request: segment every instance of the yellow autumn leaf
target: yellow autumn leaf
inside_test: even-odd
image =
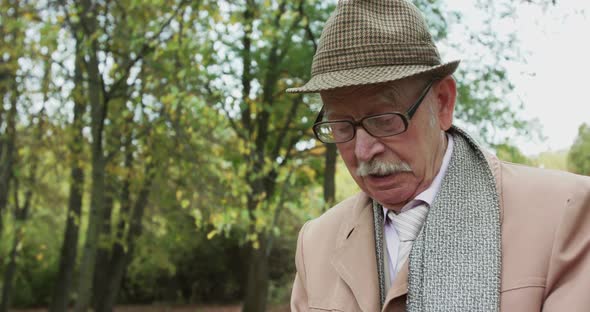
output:
[[[256,227],[258,228],[262,228],[266,226],[267,224],[267,220],[265,219],[266,218],[260,217],[256,219]]]
[[[207,234],[207,239],[210,240],[217,234],[217,230],[213,230]]]

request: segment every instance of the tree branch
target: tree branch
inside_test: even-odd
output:
[[[220,104],[221,102],[220,108],[224,113],[229,121],[230,125],[236,134],[242,139],[247,142],[249,139],[247,135],[241,130],[239,126],[231,116],[230,116],[228,111],[223,107],[223,103],[219,100]],[[217,97],[214,93],[209,84],[205,84],[205,88],[209,96],[209,97],[213,99]],[[215,102],[219,101],[216,98]]]
[[[305,134],[303,134],[295,138],[290,141],[290,148],[288,149],[282,162],[279,163],[279,167],[281,167],[285,165],[289,159],[297,158],[305,156],[307,156],[310,152],[320,150],[325,148],[325,146],[323,145],[316,145],[313,147],[300,150],[295,150],[294,152],[294,147],[296,144]]]
[[[129,60],[129,61],[124,67],[124,72],[123,76],[113,83],[109,93],[105,93],[105,98],[108,99],[117,95],[116,93],[122,84],[125,83],[129,76],[131,68],[140,60],[144,58],[147,54],[152,52],[154,50],[158,43],[166,42],[168,40],[161,41],[157,40],[165,29],[180,12],[183,7],[188,4],[189,0],[182,0],[172,14],[161,26],[158,32],[152,36],[146,39],[146,41],[140,50],[133,59]]]
[[[292,101],[291,107],[288,114],[285,122],[279,133],[277,138],[278,140],[272,153],[272,159],[276,159],[278,155],[284,139],[294,118],[296,117],[297,110],[302,100],[302,95],[293,98]]]
[[[290,185],[289,181],[291,176],[294,171],[294,168],[291,168],[288,173],[280,193],[279,197],[279,201],[276,206],[273,218],[270,229],[271,232],[267,235],[268,237],[267,249],[265,251],[266,255],[269,256],[272,249],[273,244],[275,236],[272,234],[272,230],[278,223],[280,216],[281,212],[282,212],[287,190]]]
[[[283,60],[289,49],[289,45],[292,43],[291,40],[292,35],[295,30],[301,22],[304,16],[304,6],[305,0],[300,0],[297,8],[297,12],[299,13],[287,31],[282,44],[281,45],[281,52],[278,56],[279,63]]]
[[[251,106],[249,100],[249,94],[251,90],[252,77],[251,68],[252,57],[251,54],[251,40],[250,36],[253,28],[254,11],[256,8],[255,0],[246,0],[246,8],[243,14],[244,18],[244,34],[242,40],[242,56],[243,68],[241,80],[242,88],[242,102],[243,108],[241,114],[241,121],[243,126],[248,132],[248,136],[252,136],[253,130],[251,126]]]

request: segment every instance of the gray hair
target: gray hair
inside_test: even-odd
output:
[[[386,161],[375,159],[365,162],[360,162],[356,172],[357,176],[380,175],[382,176],[396,173],[407,172],[412,172],[411,167],[406,162],[400,161]]]

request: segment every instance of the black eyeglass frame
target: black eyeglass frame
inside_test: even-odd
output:
[[[409,122],[414,115],[433,85],[436,80],[431,80],[424,89],[419,97],[413,105],[411,105],[405,113],[399,112],[392,112],[372,115],[366,116],[357,121],[353,120],[344,120],[321,121],[324,116],[324,107],[322,107],[316,119],[312,128],[317,139],[324,143],[345,143],[350,141],[355,138],[357,127],[361,127],[373,137],[387,137],[401,134],[407,131],[409,124]],[[385,116],[389,115],[395,115],[400,116],[404,124],[404,129],[401,131],[396,133],[384,135],[375,135],[364,126],[363,122],[368,119]],[[338,123],[339,122],[345,122],[351,124],[353,128],[352,136],[348,140],[342,141],[337,141],[329,142],[322,140],[318,134],[318,127],[322,125],[334,123]]]

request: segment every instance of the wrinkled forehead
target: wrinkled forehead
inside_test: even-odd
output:
[[[426,82],[424,79],[405,79],[405,80],[387,83],[369,85],[355,86],[324,91],[320,93],[324,106],[324,113],[327,117],[333,113],[340,113],[349,109],[370,105],[375,106],[382,106],[387,109],[402,110],[406,108],[411,100]]]

